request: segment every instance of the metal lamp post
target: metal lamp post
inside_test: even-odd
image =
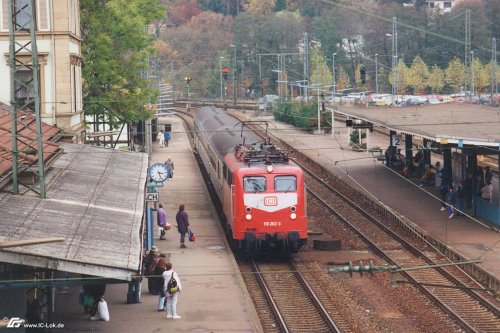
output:
[[[332,74],[333,80],[332,97],[332,105],[335,100],[336,92],[336,85],[335,68],[335,59],[336,53],[333,53],[332,56]]]
[[[375,79],[376,91],[377,95],[379,93],[378,84],[378,54],[375,54]]]
[[[237,92],[236,87],[236,68],[237,64],[236,55],[236,46],[232,44],[231,43],[230,47],[234,48],[233,67],[233,102],[235,106],[237,101],[237,95],[236,97]]]
[[[223,81],[222,64],[222,59],[224,59],[224,57],[220,57],[219,59],[220,75],[220,95],[221,103],[223,100]]]

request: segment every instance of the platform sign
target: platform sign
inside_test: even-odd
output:
[[[158,202],[159,200],[159,193],[157,192],[146,193],[146,202]]]
[[[391,146],[400,146],[402,142],[402,136],[400,135],[393,135],[391,138]]]

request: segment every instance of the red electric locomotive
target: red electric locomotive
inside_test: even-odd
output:
[[[227,233],[231,242],[235,242],[239,251],[252,254],[277,252],[288,253],[296,253],[307,240],[306,194],[302,169],[288,158],[287,154],[278,149],[267,140],[263,140],[227,114],[212,107],[204,107],[195,114],[195,144],[221,202],[227,221]]]

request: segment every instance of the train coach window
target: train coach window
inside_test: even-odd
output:
[[[295,176],[276,176],[274,179],[274,188],[276,192],[285,192],[296,191],[297,187],[297,181]]]
[[[253,177],[244,177],[244,191],[247,192],[264,192],[266,189],[266,179],[267,178],[263,177],[251,176]]]

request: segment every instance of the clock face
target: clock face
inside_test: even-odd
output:
[[[168,177],[169,176],[169,172],[168,167],[164,164],[160,163],[156,163],[151,166],[149,170],[149,175],[152,180],[156,182],[161,182],[165,181]]]

